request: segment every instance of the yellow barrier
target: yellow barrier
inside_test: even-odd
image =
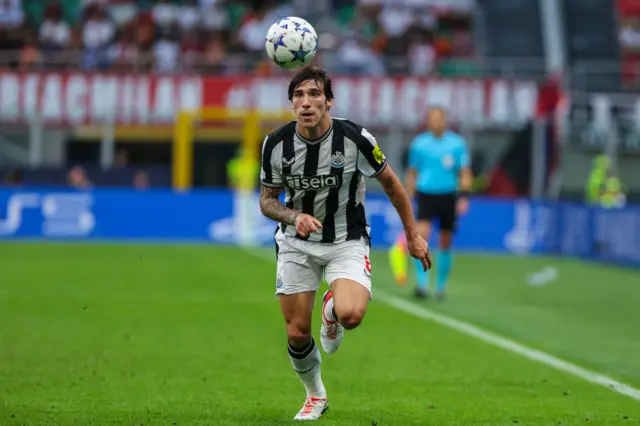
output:
[[[265,130],[264,123],[268,121],[280,123],[294,119],[293,113],[289,111],[277,113],[264,113],[254,109],[231,109],[220,107],[212,107],[194,111],[180,111],[176,117],[174,127],[172,173],[173,188],[177,190],[186,190],[192,187],[193,181],[193,162],[194,126],[199,122],[205,121],[222,122],[237,122],[242,124],[242,138],[241,142],[244,155],[250,155],[258,157],[259,150],[255,149],[262,141]],[[259,157],[254,159],[259,161]]]

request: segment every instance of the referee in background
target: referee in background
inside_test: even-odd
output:
[[[469,208],[469,201],[472,185],[472,173],[470,167],[469,152],[465,141],[460,135],[448,129],[445,109],[439,107],[429,108],[427,115],[428,131],[417,135],[409,148],[408,168],[406,176],[406,189],[410,197],[415,197],[417,204],[417,230],[428,242],[434,219],[438,223],[440,230],[439,251],[436,258],[436,298],[441,301],[444,297],[447,281],[451,270],[453,258],[451,251],[453,235],[456,229],[457,216],[466,214]],[[405,269],[407,260],[406,244],[400,237],[389,253],[391,268],[398,282],[404,284],[406,277]],[[421,265],[416,265],[415,270],[417,282],[415,296],[422,299],[429,297],[429,271],[425,272]]]

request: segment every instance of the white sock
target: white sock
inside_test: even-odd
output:
[[[327,320],[332,321],[336,321],[337,319],[334,310],[334,299],[335,298],[331,297],[324,307],[324,314]]]
[[[303,348],[293,348],[289,343],[288,352],[293,368],[296,372],[306,388],[307,396],[322,398],[326,398],[326,391],[321,376],[320,371],[321,357],[320,352],[315,343],[313,337],[309,344]]]

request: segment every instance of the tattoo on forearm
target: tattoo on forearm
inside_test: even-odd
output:
[[[295,225],[295,220],[298,213],[297,211],[290,209],[285,206],[280,202],[279,197],[282,191],[282,188],[276,188],[261,186],[260,199],[260,207],[263,215],[273,220],[289,225]]]

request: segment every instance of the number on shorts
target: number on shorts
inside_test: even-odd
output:
[[[370,273],[371,273],[372,268],[371,267],[371,263],[368,256],[366,255],[364,256],[365,262],[365,267],[367,272]]]

